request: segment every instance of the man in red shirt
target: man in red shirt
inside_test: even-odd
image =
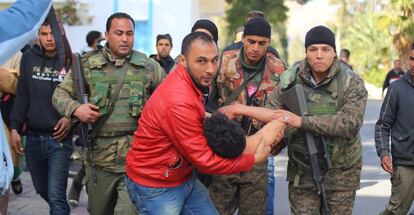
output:
[[[201,172],[211,174],[230,174],[249,171],[255,164],[266,160],[270,152],[270,146],[276,139],[275,134],[270,140],[267,134],[262,136],[263,138],[247,138],[245,147],[250,150],[252,145],[258,145],[255,150],[232,159],[226,159],[216,155],[208,145],[203,132],[203,126],[205,113],[204,106],[205,99],[203,95],[208,89],[218,68],[218,49],[216,44],[210,36],[202,32],[193,32],[186,36],[183,41],[181,51],[180,64],[170,74],[155,91],[147,102],[142,112],[138,128],[134,135],[132,146],[127,155],[127,164],[126,169],[128,177],[127,186],[130,197],[141,213],[146,214],[218,214],[208,195],[207,190],[195,176],[194,168]],[[282,123],[278,122],[279,128]]]

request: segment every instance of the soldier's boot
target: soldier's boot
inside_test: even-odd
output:
[[[69,194],[69,204],[73,207],[74,207],[78,206],[79,202],[80,192],[81,194],[82,188],[82,184],[72,183]]]
[[[72,183],[69,194],[69,204],[73,207],[74,207],[78,206],[79,202],[79,198],[83,187],[83,185],[82,181],[85,176],[85,168],[83,164],[81,168],[74,177]]]

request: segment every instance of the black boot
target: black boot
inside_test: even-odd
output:
[[[72,183],[69,194],[69,204],[74,207],[78,206],[79,202],[79,198],[83,187],[82,181],[85,175],[85,168],[83,164],[82,167],[75,176]]]

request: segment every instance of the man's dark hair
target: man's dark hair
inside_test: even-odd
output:
[[[245,134],[243,129],[237,122],[230,120],[223,114],[219,112],[215,112],[211,117],[206,118],[204,124],[204,134],[207,140],[207,143],[213,151],[213,152],[221,157],[226,158],[235,158],[241,155],[245,149],[246,143],[246,139]]]
[[[347,49],[341,49],[340,54],[340,55],[345,57],[348,58],[350,57],[350,51]]]
[[[215,45],[215,42],[213,38],[211,36],[204,32],[200,32],[196,31],[198,32],[193,32],[189,34],[183,39],[181,49],[181,54],[185,56],[187,56],[188,52],[193,41],[197,40],[201,40],[207,43],[214,43]]]
[[[171,38],[170,34],[159,34],[158,36],[157,34],[156,40],[156,44],[158,44],[159,40],[164,39],[165,39],[169,40],[171,47],[173,46],[172,41],[172,36]]]
[[[90,46],[96,41],[94,40],[96,40],[101,37],[101,33],[98,31],[93,31],[95,30],[91,31],[87,34],[86,39],[87,45]]]
[[[48,20],[49,19],[45,19],[43,23],[40,25],[45,26],[49,26],[50,24]]]
[[[116,18],[118,19],[122,19],[121,18],[132,20],[131,21],[135,30],[135,23],[132,17],[129,15],[125,13],[119,12],[113,14],[107,19],[106,26],[106,32],[109,32],[110,28],[111,28],[112,20]]]

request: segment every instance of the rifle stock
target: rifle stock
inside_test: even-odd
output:
[[[327,204],[326,195],[324,186],[322,182],[323,176],[320,167],[318,159],[318,151],[316,147],[315,136],[310,132],[305,130],[305,139],[311,163],[313,175],[317,189],[318,193],[321,199],[321,211],[323,215],[329,215],[330,211]],[[300,116],[305,116],[309,115],[309,111],[307,106],[305,93],[302,84],[296,84],[296,85],[287,90],[282,93],[281,97],[281,101],[285,108],[290,111]],[[330,166],[330,162],[328,157],[327,161],[327,165]],[[326,146],[323,147],[326,148]]]
[[[77,100],[82,104],[86,104],[89,102],[84,75],[80,54],[76,53],[73,56],[72,72],[75,88],[75,92]],[[83,143],[83,147],[87,147],[88,151],[88,160],[92,168],[94,185],[96,185],[97,181],[96,171],[95,166],[92,150],[92,145],[93,143],[91,134],[92,130],[92,126],[90,123],[86,123],[80,122],[80,131],[81,139]]]

